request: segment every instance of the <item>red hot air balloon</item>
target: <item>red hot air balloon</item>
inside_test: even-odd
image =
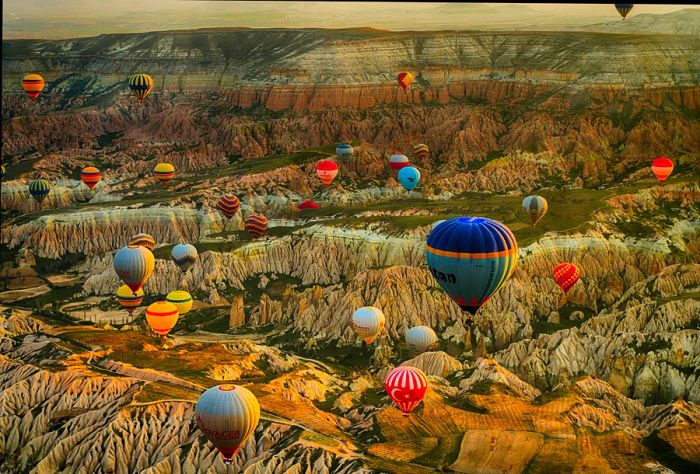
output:
[[[652,166],[652,170],[661,185],[669,177],[673,170],[674,166],[673,162],[669,159],[665,157],[659,157],[653,161]]]
[[[265,234],[267,230],[268,226],[268,220],[265,216],[258,214],[254,214],[245,219],[245,229],[256,238],[261,236]]]
[[[417,368],[406,366],[401,366],[392,370],[387,376],[385,380],[385,387],[386,391],[389,396],[404,414],[404,416],[410,416],[411,411],[424,399],[428,384],[427,378],[424,372]]]
[[[229,219],[233,217],[238,211],[240,207],[240,201],[237,196],[233,195],[222,195],[217,204],[217,207],[226,218]]]
[[[409,86],[410,86],[413,81],[413,76],[411,73],[407,72],[400,72],[397,76],[397,80],[399,84],[405,92]]]
[[[101,180],[101,174],[98,168],[91,166],[89,166],[84,168],[81,172],[81,180],[85,183],[88,188],[92,190],[97,183]]]
[[[298,205],[297,208],[300,211],[308,210],[313,209],[318,209],[319,205],[315,202],[312,200],[306,200]]]
[[[561,288],[564,293],[567,293],[572,286],[579,280],[580,274],[578,267],[576,265],[567,262],[559,265],[554,269],[553,274],[555,281]]]
[[[330,160],[322,160],[317,163],[316,170],[319,177],[325,186],[327,186],[331,183],[338,173],[338,165],[334,162]]]

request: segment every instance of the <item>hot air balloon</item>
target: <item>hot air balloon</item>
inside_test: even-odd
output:
[[[149,325],[153,330],[157,334],[162,338],[165,338],[175,325],[179,317],[179,313],[177,307],[172,303],[165,301],[158,301],[148,306],[146,310],[146,318]]]
[[[133,312],[142,302],[144,297],[144,293],[142,289],[138,289],[135,293],[126,285],[121,285],[116,292],[116,297],[121,306],[126,309],[130,316]]]
[[[416,144],[413,148],[414,154],[418,159],[425,160],[428,158],[429,151],[429,147],[425,144]]]
[[[226,195],[221,196],[217,204],[217,207],[220,211],[228,220],[234,216],[238,211],[240,207],[240,201],[237,196],[233,195],[226,194]]]
[[[492,219],[477,217],[460,217],[447,220],[433,228],[427,239],[425,251],[426,259],[431,272],[442,288],[462,309],[474,315],[477,311],[507,280],[512,274],[517,263],[518,251],[516,239],[510,229],[501,223]]]
[[[313,209],[318,209],[319,205],[315,202],[312,200],[306,200],[298,205],[297,208],[300,211],[308,210]]]
[[[632,9],[634,5],[632,4],[614,4],[617,10],[624,20],[629,13]]]
[[[353,156],[354,151],[351,145],[347,143],[342,143],[336,147],[336,156],[342,161],[346,161]]]
[[[37,202],[41,204],[50,192],[50,185],[47,181],[42,179],[32,181],[29,185],[29,193]]]
[[[138,291],[153,272],[155,264],[155,260],[153,255],[149,249],[141,246],[134,246],[130,245],[120,249],[115,255],[113,261],[113,265],[116,272],[120,279],[134,292]]]
[[[522,202],[522,207],[524,211],[528,216],[533,226],[545,215],[548,209],[548,204],[545,198],[537,195],[532,195],[524,198]]]
[[[142,103],[147,95],[152,91],[154,83],[150,75],[141,73],[132,75],[129,79],[129,88],[132,92],[138,99]]]
[[[259,237],[265,234],[267,230],[268,224],[268,220],[265,216],[258,214],[254,214],[245,219],[245,229],[251,234],[255,237]]]
[[[32,73],[24,76],[22,80],[22,87],[30,99],[35,100],[39,96],[43,89],[45,84],[43,77],[38,74]]]
[[[164,185],[166,184],[175,177],[175,169],[173,165],[169,163],[160,163],[155,166],[153,173],[156,179]]]
[[[144,247],[152,251],[155,246],[155,242],[154,238],[150,235],[145,233],[140,233],[133,236],[129,243],[130,246],[139,246]]]
[[[336,163],[330,160],[322,160],[317,163],[316,170],[319,177],[325,186],[328,186],[338,174],[338,167]]]
[[[578,267],[576,265],[566,262],[568,263],[563,263],[554,268],[553,275],[556,282],[560,287],[565,295],[575,283],[579,280],[580,274]]]
[[[408,166],[399,170],[397,176],[398,180],[404,187],[408,191],[413,190],[418,184],[420,180],[420,171],[416,168],[412,166]]]
[[[371,344],[374,339],[379,335],[384,328],[385,324],[385,316],[381,310],[372,306],[364,306],[355,311],[352,318],[352,328],[363,340],[366,345]]]
[[[230,464],[234,455],[244,444],[256,429],[260,419],[260,406],[255,396],[249,390],[240,386],[227,384],[213,387],[205,391],[200,397],[195,406],[195,420],[199,428],[204,435],[223,455],[226,464]]]
[[[399,154],[395,154],[390,157],[389,162],[390,167],[395,170],[399,170],[409,165],[410,163],[408,159],[405,155]]]
[[[171,250],[171,257],[175,263],[184,274],[196,261],[198,257],[198,251],[192,244],[178,244]]]
[[[433,330],[433,329],[427,326],[416,326],[408,330],[404,338],[410,351],[414,353],[421,353],[435,346],[438,340],[437,336]]]
[[[428,384],[427,378],[424,372],[420,369],[408,366],[399,366],[390,371],[386,377],[385,382],[385,388],[387,393],[397,406],[404,414],[404,416],[410,416],[412,411],[423,399],[427,390]]]
[[[661,184],[670,176],[674,168],[673,162],[669,159],[665,157],[659,157],[654,160],[652,164],[652,170],[654,174],[658,180]]]
[[[98,168],[91,166],[89,166],[84,168],[81,172],[81,180],[85,183],[88,188],[92,190],[97,183],[101,180],[101,174]]]
[[[404,91],[405,92],[411,84],[412,83],[414,78],[412,74],[408,72],[400,72],[397,77],[398,82]]]
[[[191,310],[193,303],[193,299],[189,293],[185,291],[181,290],[176,290],[169,293],[168,294],[165,301],[173,304],[177,308],[179,316],[181,316],[187,313]]]

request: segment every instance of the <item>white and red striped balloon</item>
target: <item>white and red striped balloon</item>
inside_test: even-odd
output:
[[[397,406],[404,414],[404,416],[410,416],[411,411],[423,400],[428,386],[427,378],[424,372],[417,368],[406,366],[401,366],[392,370],[387,376],[385,380],[385,388],[387,393]]]

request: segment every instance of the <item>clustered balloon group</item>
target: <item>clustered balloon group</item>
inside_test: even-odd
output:
[[[503,223],[485,217],[459,217],[439,222],[428,235],[425,247],[425,257],[429,270],[442,289],[464,312],[475,315],[506,282],[512,275],[518,262],[518,246],[514,234]],[[239,385],[225,384],[210,388],[201,395],[195,407],[195,421],[201,431],[219,451],[228,464],[254,431],[260,421],[260,406],[255,396],[247,389]],[[123,283],[116,291],[116,300],[130,315],[144,300],[143,286],[153,272],[156,263],[152,251],[155,246],[154,237],[140,232],[113,257],[113,268]],[[385,378],[385,391],[405,416],[409,416],[423,399],[429,385],[427,377],[420,369],[408,366],[399,366],[390,371]],[[185,290],[173,290],[162,300],[149,305],[145,313],[147,323],[158,336],[165,338],[177,323],[178,318],[191,310],[194,298]],[[365,345],[371,345],[384,329],[387,319],[382,310],[373,306],[365,306],[356,310],[352,316],[352,328]],[[407,191],[412,191],[420,182],[420,171],[410,164],[408,157],[398,152],[389,157],[388,166],[397,172],[397,179]],[[417,326],[409,329],[405,335],[406,344],[413,356],[434,348],[439,339],[433,329],[427,326]],[[553,276],[564,297],[580,278],[579,268],[570,262],[564,262],[554,267]],[[198,251],[192,244],[180,243],[172,248],[171,257],[182,273],[187,272],[198,259]],[[521,208],[534,227],[548,211],[547,199],[538,195],[524,197]],[[130,89],[141,103],[154,88],[154,80],[147,74],[138,73],[130,77],[128,83]],[[324,186],[329,186],[339,173],[339,166],[334,160],[324,159],[316,163],[316,174]],[[215,206],[228,221],[240,211],[240,200],[236,195],[224,194]],[[244,219],[245,229],[255,238],[265,235],[268,227],[267,217],[253,213]],[[46,84],[39,74],[27,74],[22,81],[22,86],[31,100],[36,100]],[[664,156],[653,160],[651,170],[662,184],[673,171],[673,162]],[[50,192],[51,186],[46,180],[38,179],[29,183],[29,194],[40,204]],[[154,178],[165,185],[176,176],[175,167],[169,163],[158,163],[153,171]],[[80,174],[81,179],[91,191],[101,179],[100,169],[89,165]],[[349,143],[341,143],[335,148],[336,156],[341,163],[351,158],[355,152]],[[400,72],[396,79],[405,93],[415,80],[411,72]],[[420,143],[412,148],[417,159],[426,160],[430,151],[428,145]],[[320,205],[312,200],[305,200],[297,206],[299,211],[318,209]],[[632,8],[633,4],[614,4],[624,19]]]

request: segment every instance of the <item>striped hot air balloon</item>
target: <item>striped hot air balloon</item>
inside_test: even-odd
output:
[[[412,191],[418,184],[420,180],[420,171],[416,168],[412,166],[407,166],[402,168],[398,171],[397,178],[398,180],[407,191]]]
[[[516,239],[510,229],[498,221],[479,217],[460,217],[447,220],[433,228],[427,239],[425,250],[426,260],[432,274],[446,293],[464,310],[474,314],[494,293],[498,291],[512,274],[517,264],[518,250]]]
[[[240,207],[240,201],[238,197],[234,195],[225,195],[221,196],[217,204],[217,207],[224,216],[228,219],[232,218],[238,211]]]
[[[141,73],[133,74],[129,79],[129,88],[139,101],[143,103],[146,96],[152,91],[154,84],[152,77],[150,75]]]
[[[154,167],[153,173],[156,179],[164,185],[166,184],[175,177],[175,169],[173,165],[169,163],[159,163]]]
[[[120,279],[134,292],[138,291],[151,275],[154,269],[155,263],[154,257],[150,250],[141,246],[129,246],[120,249],[115,255],[113,261],[113,265],[116,272]]]
[[[198,251],[192,244],[179,244],[174,246],[171,252],[171,257],[175,263],[184,274],[196,261],[198,257]]]
[[[144,247],[152,251],[155,246],[155,242],[154,238],[150,235],[145,233],[140,233],[133,236],[129,243],[130,246],[137,246]]]
[[[405,92],[412,83],[414,78],[413,79],[413,75],[409,72],[400,72],[397,76],[397,80],[399,84]]]
[[[41,204],[49,194],[51,189],[50,185],[47,181],[42,179],[38,179],[31,182],[28,187],[29,193],[37,202]]]
[[[409,416],[413,410],[423,399],[427,390],[428,385],[428,381],[424,372],[417,368],[408,366],[399,366],[389,372],[385,380],[385,388],[387,393],[400,410],[404,413],[404,416]]]
[[[395,154],[390,157],[389,162],[390,167],[395,170],[399,170],[409,165],[410,163],[408,159],[405,155],[399,154]]]
[[[255,237],[259,237],[265,234],[267,230],[268,226],[268,219],[264,216],[260,214],[254,214],[245,219],[245,229],[251,234]]]
[[[257,428],[260,418],[260,406],[255,396],[249,390],[240,386],[227,384],[213,387],[205,391],[200,397],[195,406],[195,420],[200,430],[204,435],[219,451],[223,455],[225,464],[230,464],[235,454],[244,444]]]
[[[571,263],[566,262],[555,267],[553,271],[553,275],[556,282],[560,287],[565,295],[571,288],[579,279],[580,272],[577,266]]]
[[[297,208],[300,211],[308,210],[313,209],[317,209],[320,207],[319,206],[315,201],[311,200],[306,200],[298,205]]]
[[[181,290],[176,290],[169,293],[168,294],[165,301],[173,304],[177,309],[180,316],[181,316],[187,313],[191,310],[193,303],[193,299],[189,293],[185,291]]]
[[[355,311],[352,318],[352,328],[363,340],[364,344],[368,345],[383,331],[385,324],[385,316],[381,310],[372,306],[364,306]]]
[[[544,197],[536,195],[532,195],[524,198],[522,205],[523,210],[529,218],[533,226],[544,217],[548,209],[548,203]]]
[[[92,190],[97,183],[101,180],[101,174],[98,168],[91,166],[83,168],[80,176],[83,183],[85,183],[88,188]]]
[[[416,326],[408,330],[404,338],[409,349],[413,353],[421,353],[430,349],[436,345],[438,341],[438,338],[433,329],[427,326]]]
[[[316,170],[317,174],[324,185],[327,186],[334,180],[338,173],[338,165],[334,162],[330,160],[322,160],[317,163]]]
[[[24,76],[22,80],[22,87],[30,99],[35,100],[40,94],[44,88],[45,82],[42,76],[34,73],[31,73]]]
[[[142,289],[138,289],[135,293],[126,285],[121,285],[116,292],[116,296],[117,300],[124,309],[126,309],[130,316],[133,312],[142,302],[144,297],[144,293]]]
[[[662,185],[665,181],[671,174],[674,168],[673,162],[669,159],[665,157],[659,157],[654,160],[652,164],[652,171],[657,178]]]
[[[162,338],[165,338],[175,325],[179,317],[179,313],[177,307],[172,303],[165,301],[158,301],[148,306],[146,310],[146,318],[149,325],[153,330],[157,334]]]
[[[614,4],[619,14],[623,17],[623,21],[632,9],[634,5],[635,4]]]
[[[338,158],[342,161],[346,161],[353,156],[354,151],[351,145],[347,143],[342,143],[337,146],[335,151]]]
[[[429,151],[429,147],[425,144],[416,144],[413,148],[414,156],[419,159],[422,160],[426,160],[428,157]]]

